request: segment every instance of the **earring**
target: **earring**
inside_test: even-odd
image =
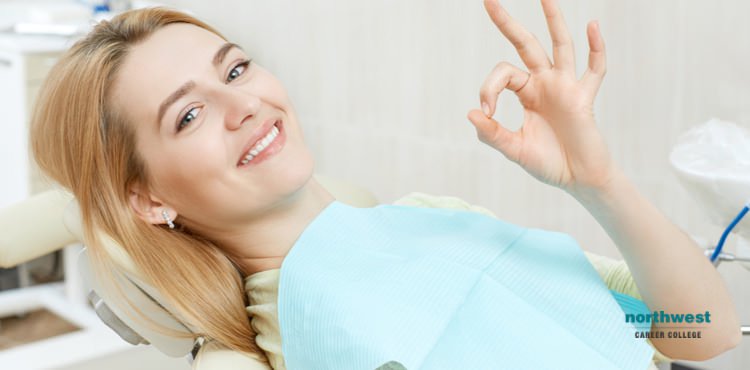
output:
[[[170,229],[174,229],[175,227],[175,225],[171,219],[167,211],[168,210],[162,210],[162,216],[165,221],[168,225]]]

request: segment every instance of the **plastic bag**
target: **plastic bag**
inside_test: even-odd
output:
[[[670,161],[682,183],[718,227],[725,228],[750,199],[750,129],[731,122],[712,119],[704,124],[694,128],[680,136],[670,155]],[[745,238],[750,238],[750,222],[745,220],[737,225],[733,231]]]

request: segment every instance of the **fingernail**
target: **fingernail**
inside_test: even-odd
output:
[[[485,104],[483,101],[482,105],[482,109],[485,115],[489,117],[490,115],[490,111],[489,107],[486,102]]]

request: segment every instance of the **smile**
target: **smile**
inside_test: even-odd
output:
[[[265,136],[260,139],[246,152],[238,163],[238,167],[242,167],[256,164],[271,156],[280,150],[285,142],[285,131],[282,127],[282,122],[278,119]]]

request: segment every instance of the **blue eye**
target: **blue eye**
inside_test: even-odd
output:
[[[242,62],[235,66],[229,73],[227,77],[226,82],[228,83],[241,76],[246,70],[249,65],[252,61],[252,59],[250,59]]]
[[[177,131],[179,132],[180,131],[187,126],[194,120],[198,117],[197,116],[201,109],[200,107],[195,107],[190,110],[184,115],[180,121],[177,126]]]

